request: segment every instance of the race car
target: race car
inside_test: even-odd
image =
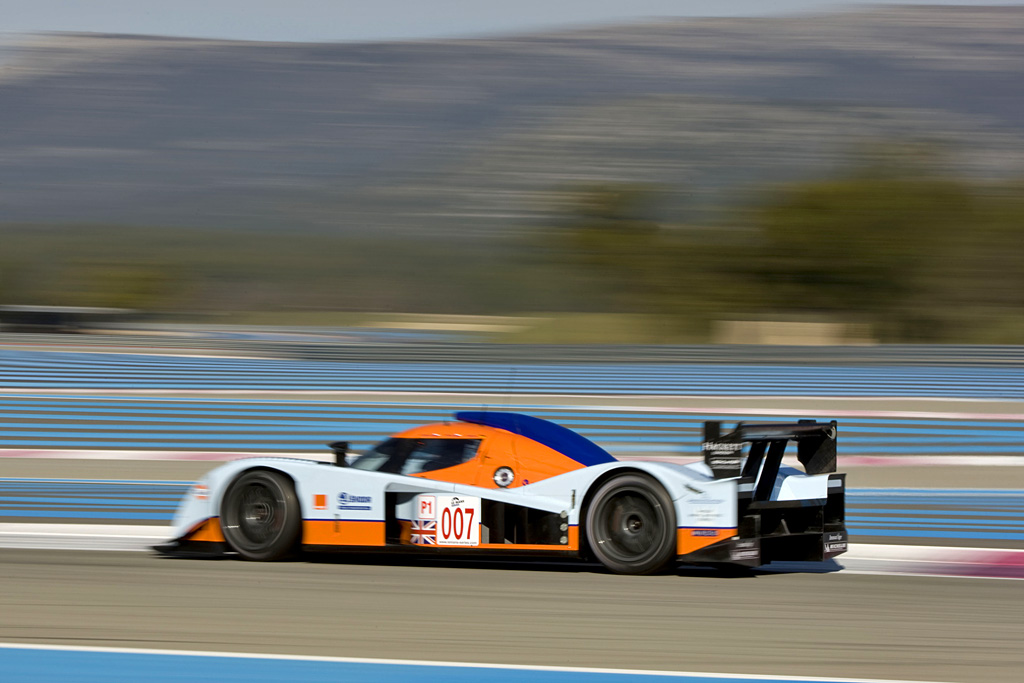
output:
[[[593,558],[617,574],[650,574],[675,563],[756,566],[779,560],[822,561],[846,551],[845,476],[836,471],[837,423],[741,424],[725,435],[719,422],[705,422],[703,460],[686,464],[649,461],[620,461],[582,435],[545,419],[509,412],[467,411],[454,413],[454,421],[415,427],[392,436],[359,456],[349,456],[347,442],[334,442],[335,462],[272,457],[249,458],[220,465],[191,487],[175,513],[173,541],[156,548],[165,553],[232,551],[246,560],[278,560],[304,550],[402,550],[415,553],[501,553]],[[783,465],[783,454],[789,441],[796,441],[799,469]]]

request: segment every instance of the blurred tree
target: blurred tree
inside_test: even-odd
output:
[[[665,315],[699,336],[713,320],[741,317],[867,322],[882,341],[944,341],[1023,342],[1024,334],[1024,196],[1019,187],[997,188],[928,173],[917,167],[881,167],[866,167],[837,179],[802,182],[775,189],[762,202],[741,212],[732,227],[664,226],[651,219],[659,191],[645,186],[607,185],[584,188],[565,204],[562,224],[545,239],[567,272],[579,267],[600,274],[608,293],[607,310]]]
[[[657,190],[651,186],[622,184],[604,184],[583,188],[572,194],[563,211],[564,219],[558,235],[566,247],[574,251],[580,260],[598,267],[621,271],[633,276],[634,258],[647,256],[656,241],[659,227],[652,217],[651,205],[657,200]]]
[[[73,301],[76,305],[124,308],[146,311],[165,310],[173,306],[185,284],[177,271],[167,265],[154,263],[84,263],[72,268],[68,283],[73,289],[66,292],[66,301]]]
[[[736,273],[733,249],[739,245],[733,232],[725,229],[713,231],[697,228],[659,224],[655,219],[666,190],[656,186],[631,184],[604,184],[584,187],[570,194],[571,199],[562,205],[563,218],[555,229],[545,234],[544,247],[552,251],[563,272],[579,278],[579,268],[599,274],[602,290],[593,292],[593,296],[605,296],[604,311],[657,314],[671,322],[666,333],[677,338],[704,339],[710,321],[720,316],[737,301],[746,302],[757,297]]]
[[[799,184],[786,188],[775,199],[751,212],[750,219],[763,241],[754,275],[770,298],[771,308],[782,311],[821,311],[867,317],[887,336],[903,338],[931,335],[936,319],[931,305],[921,306],[925,302],[935,302],[936,273],[955,256],[956,248],[964,234],[976,229],[979,218],[975,199],[966,183],[948,179],[888,177],[869,171],[848,178]]]
[[[651,205],[658,195],[654,188],[637,185],[600,185],[587,188],[578,193],[568,208],[566,224],[556,233],[563,248],[571,254],[574,260],[601,273],[609,287],[609,293],[617,302],[613,307],[635,305],[635,298],[639,295],[650,294],[650,289],[657,289],[660,272],[656,262],[662,248],[659,226],[651,219]]]
[[[926,291],[932,295],[932,302],[925,301],[922,305],[941,301],[944,306],[937,312],[943,316],[944,337],[952,340],[979,343],[1024,343],[1024,185],[1017,183],[1003,186],[984,185],[973,188],[976,207],[971,220],[955,233],[947,257],[932,270]]]

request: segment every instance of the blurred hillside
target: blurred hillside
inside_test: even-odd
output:
[[[963,177],[981,180],[1021,175],[1024,167],[1024,8],[917,7],[809,17],[680,21],[501,39],[361,44],[270,44],[95,35],[37,37],[20,42],[0,64],[0,223],[106,223],[207,228],[309,229],[345,233],[487,236],[545,222],[567,188],[601,182],[656,183],[667,190],[659,209],[667,221],[702,220],[722,206],[735,204],[764,183],[814,178],[843,166],[861,150],[896,139],[943,150],[942,162]]]
[[[361,44],[268,44],[119,36],[48,36],[26,39],[0,56],[0,304],[113,307],[171,314],[226,316],[254,323],[335,324],[354,312],[528,316],[509,341],[858,343],[862,341],[1024,343],[1024,8],[916,7],[808,17],[667,22],[501,39]]]

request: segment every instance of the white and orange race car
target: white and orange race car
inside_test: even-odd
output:
[[[348,456],[345,442],[332,443],[337,462],[265,457],[232,461],[213,470],[191,488],[176,512],[174,540],[157,548],[161,552],[232,551],[248,560],[277,560],[304,550],[403,550],[422,553],[511,553],[595,558],[613,572],[635,574],[656,573],[676,561],[695,564],[757,566],[778,560],[821,561],[846,551],[845,475],[836,474],[836,423],[741,424],[731,433],[720,435],[720,422],[705,423],[704,460],[687,464],[619,460],[578,433],[537,417],[507,412],[457,412],[455,421],[412,428],[387,439],[360,456]],[[795,441],[802,470],[783,465],[783,454],[789,441]]]

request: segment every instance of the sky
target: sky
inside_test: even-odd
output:
[[[484,36],[637,20],[655,17],[756,16],[829,11],[876,3],[861,0],[174,0],[0,0],[0,34],[58,31],[120,33],[251,40],[292,41],[355,41]],[[980,4],[965,0],[895,0],[888,4]],[[982,4],[1021,5],[1024,0],[988,0]]]

